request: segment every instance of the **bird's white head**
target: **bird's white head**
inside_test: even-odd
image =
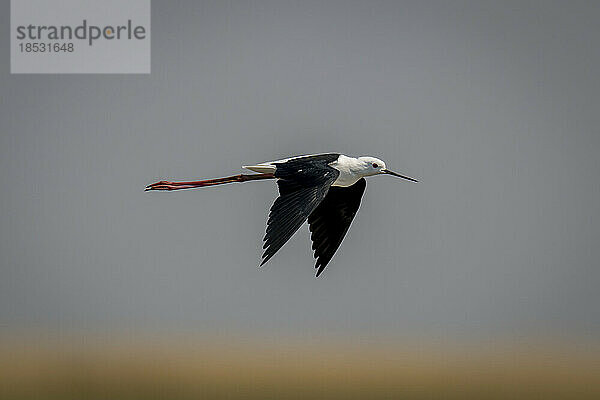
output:
[[[361,163],[361,175],[366,176],[370,176],[382,174],[387,174],[391,175],[415,182],[419,182],[416,179],[403,175],[394,172],[387,169],[385,162],[377,158],[369,156],[363,156],[358,158]]]
[[[382,171],[386,169],[385,162],[377,158],[368,156],[362,156],[357,159],[361,162],[361,166],[362,172],[364,176],[368,176],[377,175],[383,173]]]

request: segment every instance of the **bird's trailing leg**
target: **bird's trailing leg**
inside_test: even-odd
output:
[[[275,179],[274,173],[263,173],[261,174],[254,174],[250,175],[242,174],[226,177],[206,180],[194,181],[173,182],[169,181],[160,181],[147,186],[145,190],[147,191],[154,190],[164,190],[168,191],[186,189],[190,189],[202,187],[211,186],[229,183],[240,182],[240,183],[254,180]]]

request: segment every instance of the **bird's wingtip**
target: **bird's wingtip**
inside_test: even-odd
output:
[[[324,265],[321,265],[317,263],[315,266],[315,267],[317,270],[316,274],[316,278],[318,278],[321,274],[324,271],[325,267]]]

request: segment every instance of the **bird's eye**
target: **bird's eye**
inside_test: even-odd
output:
[[[378,168],[378,164],[376,163],[374,163],[372,164],[373,168]]]

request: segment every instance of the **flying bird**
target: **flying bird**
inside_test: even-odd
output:
[[[159,181],[146,187],[146,191],[155,190],[164,190],[168,191],[203,187],[229,183],[271,179],[276,179],[280,195],[270,209],[264,240],[261,267],[288,241],[304,222],[308,220],[318,277],[330,261],[343,240],[358,209],[366,186],[365,177],[386,174],[418,183],[416,179],[388,170],[385,163],[377,158],[366,156],[355,158],[336,153],[319,154],[299,156],[242,167],[257,174],[243,174],[207,180],[181,182]]]

